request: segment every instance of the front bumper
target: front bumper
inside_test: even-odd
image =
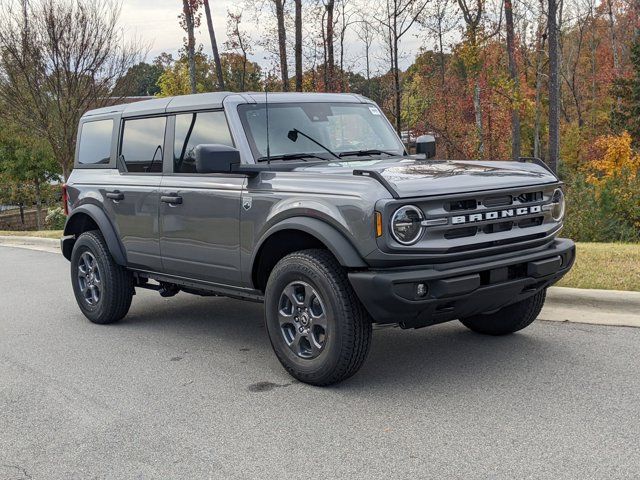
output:
[[[406,328],[416,328],[497,310],[527,298],[555,283],[570,270],[575,259],[575,243],[568,239],[555,239],[551,244],[541,250],[501,259],[496,259],[465,266],[462,262],[435,265],[425,268],[373,270],[350,272],[349,279],[357,295],[376,323],[397,323]],[[424,285],[423,297],[417,294],[419,283]]]

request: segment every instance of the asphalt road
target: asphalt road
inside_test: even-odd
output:
[[[367,478],[492,478],[638,478],[640,474],[640,329],[540,322],[509,338],[488,338],[471,333],[456,322],[418,331],[376,330],[369,360],[355,377],[339,386],[321,389],[292,381],[273,356],[263,325],[261,305],[225,299],[193,297],[184,293],[167,300],[152,292],[139,292],[127,320],[112,326],[95,326],[82,317],[72,296],[67,262],[58,254],[0,247],[0,479],[98,479]]]

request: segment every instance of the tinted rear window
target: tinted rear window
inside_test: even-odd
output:
[[[81,130],[78,159],[79,164],[108,164],[110,160],[113,125],[113,119],[87,122],[82,125]]]
[[[163,154],[162,147],[164,142],[164,138],[166,123],[166,117],[153,117],[149,118],[130,120],[125,121],[122,139],[121,154],[129,172],[139,172],[143,173],[158,172],[162,171]]]

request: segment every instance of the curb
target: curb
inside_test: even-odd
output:
[[[544,308],[538,318],[548,321],[582,323],[599,325],[624,326],[640,328],[640,292],[588,289],[580,289],[564,287],[551,287],[548,291]]]
[[[545,306],[537,319],[545,321],[580,323],[599,325],[636,327],[640,329],[640,292],[634,292],[611,290],[582,289],[563,287],[552,287],[548,289]],[[22,248],[60,254],[60,239],[53,239],[23,236],[0,236],[0,246],[5,246]]]
[[[16,247],[53,253],[60,253],[60,239],[55,239],[35,237],[25,236],[0,236],[0,246]]]
[[[627,313],[640,314],[640,292],[611,290],[583,289],[564,287],[552,287],[548,290],[547,301],[554,304],[562,304],[568,307],[574,307],[580,309],[604,309],[609,310],[614,309],[623,313]]]

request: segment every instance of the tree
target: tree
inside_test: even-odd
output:
[[[636,37],[631,48],[631,65],[632,73],[628,78],[615,80],[614,87],[612,93],[621,99],[621,103],[617,104],[612,116],[612,122],[617,130],[628,131],[632,139],[635,148],[640,148],[640,37]]]
[[[43,0],[39,2],[31,2],[26,6],[27,14],[12,1],[3,2],[0,8],[0,70],[4,73],[0,79],[0,101],[5,105],[6,113],[16,120],[24,130],[46,140],[66,179],[72,168],[79,119],[87,109],[100,107],[118,102],[118,93],[112,89],[132,66],[139,62],[142,48],[137,44],[125,42],[118,24],[119,4],[111,0],[96,2],[85,0]]]
[[[542,116],[542,101],[543,75],[544,45],[546,38],[546,28],[544,6],[544,0],[539,0],[539,10],[538,23],[536,31],[535,46],[535,113],[533,141],[534,145],[533,152],[534,157],[541,158],[543,156],[541,144]]]
[[[201,0],[183,0],[183,12],[180,17],[182,26],[187,33],[185,44],[188,60],[190,85],[192,94],[197,93],[196,78],[195,53],[195,32],[196,24],[199,24],[199,16],[197,13]]]
[[[450,0],[433,0],[431,7],[423,16],[421,22],[429,34],[435,38],[438,52],[439,80],[439,93],[442,98],[448,98],[451,93],[450,83],[446,81],[447,61],[449,55],[445,54],[444,47],[444,39],[447,34],[457,27],[459,22],[458,15],[452,15],[450,9],[455,3]],[[444,140],[441,144],[440,154],[449,159],[451,149],[461,148],[459,146],[453,145],[449,135],[450,125],[450,109],[445,107],[442,111],[442,123],[439,127],[439,131],[440,137]]]
[[[520,117],[519,112],[520,91],[518,71],[515,54],[515,42],[513,14],[512,0],[504,0],[505,18],[506,24],[507,42],[508,62],[510,78],[513,85],[513,94],[514,98],[512,103],[511,112],[512,159],[517,162],[521,155]]]
[[[34,204],[36,205],[36,223],[38,231],[42,229],[42,218],[43,190],[49,181],[59,178],[59,167],[48,145],[40,139],[23,136],[7,118],[4,122],[5,131],[0,132],[0,176],[5,186],[0,202],[16,203],[20,206]]]
[[[371,51],[376,32],[371,19],[367,13],[363,11],[360,14],[360,18],[357,24],[357,28],[356,32],[364,47],[365,70],[366,88],[363,93],[366,97],[371,97]]]
[[[347,0],[342,0],[340,3],[340,8],[338,13],[339,29],[339,51],[340,57],[339,61],[340,83],[340,92],[346,92],[346,80],[344,64],[345,54],[345,41],[348,29],[356,22],[352,19],[356,13],[354,9],[350,8],[349,1]]]
[[[247,91],[247,78],[249,61],[248,60],[248,54],[252,53],[252,49],[249,36],[239,28],[242,21],[242,13],[233,13],[229,11],[228,14],[227,33],[228,39],[225,45],[228,50],[239,52],[242,57],[242,62],[240,82],[240,91]]]
[[[144,62],[140,62],[130,68],[124,76],[117,81],[114,91],[118,96],[152,96],[157,94],[160,90],[157,84],[160,77],[164,70],[159,64],[149,64]]]
[[[457,15],[453,16],[449,10],[451,0],[434,0],[432,4],[433,8],[426,12],[420,21],[430,34],[435,36],[438,48],[439,56],[439,65],[440,69],[441,85],[445,86],[445,76],[446,66],[444,48],[444,36],[456,27],[458,20]]]
[[[159,96],[168,96],[185,95],[193,92],[192,82],[189,65],[190,61],[186,51],[181,51],[179,59],[175,60],[169,55],[163,57],[165,68],[158,81],[159,90]],[[195,73],[195,93],[211,92],[215,90],[217,84],[215,76],[213,74],[214,68],[213,63],[207,55],[200,49],[193,54],[193,61]]]
[[[474,83],[473,103],[475,116],[477,137],[477,152],[482,157],[484,153],[484,135],[482,115],[480,76],[481,67],[479,38],[480,34],[480,26],[485,4],[485,0],[476,0],[475,8],[470,7],[466,0],[458,0],[458,4],[462,12],[466,27],[465,32],[465,36],[467,51],[465,56],[467,59],[467,66],[471,73]]]
[[[557,19],[558,7],[556,0],[548,0],[548,26],[549,58],[549,131],[548,161],[550,168],[556,173],[558,165],[560,145],[559,128],[559,101],[560,95],[558,74],[559,70],[558,47],[558,23]]]
[[[606,0],[609,29],[613,61],[614,72],[616,80],[620,74],[620,63],[618,51],[617,38],[615,26],[615,21],[613,9],[613,0]],[[620,98],[617,98],[617,103],[620,104]]]
[[[400,50],[400,42],[402,38],[412,27],[421,15],[428,3],[428,0],[385,0],[382,11],[378,13],[376,19],[386,30],[386,35],[387,45],[390,56],[390,65],[393,76],[395,106],[393,114],[395,118],[396,129],[399,135],[402,130],[402,120],[401,116],[402,108],[402,94],[400,78],[399,60]]]
[[[326,74],[325,87],[325,91],[334,91],[335,87],[335,68],[334,45],[335,27],[334,22],[335,0],[328,0],[324,3],[326,11],[326,27],[324,37],[325,50],[326,54],[325,65]]]
[[[295,88],[298,93],[302,91],[303,76],[302,57],[302,0],[294,0],[295,6],[295,73],[296,79],[295,84]]]
[[[289,91],[289,79],[288,74],[287,53],[286,36],[285,21],[284,6],[285,0],[273,0],[275,4],[278,36],[278,43],[280,63],[280,69],[282,85],[282,91]]]
[[[207,22],[209,35],[212,48],[219,90],[225,90],[225,85],[222,71],[222,67],[214,30],[212,18],[209,4],[209,0],[203,0],[205,10],[205,14]]]
[[[230,52],[226,52],[221,54],[221,60],[224,78],[227,89],[240,92],[249,91],[259,91],[263,89],[262,80],[262,71],[259,65],[254,62],[248,61],[246,57],[237,53]]]

